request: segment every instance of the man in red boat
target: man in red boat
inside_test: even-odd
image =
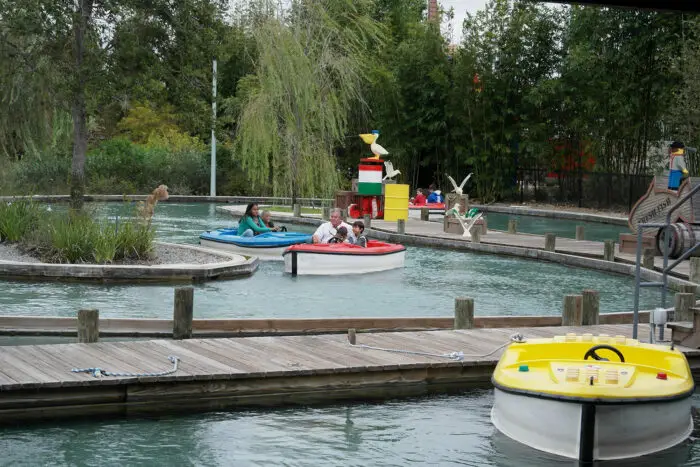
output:
[[[330,221],[320,225],[312,236],[312,243],[327,243],[336,236],[338,227],[344,227],[348,233],[348,240],[352,243],[356,241],[354,234],[350,225],[342,221],[341,216],[341,210],[338,208],[333,208],[330,213]]]

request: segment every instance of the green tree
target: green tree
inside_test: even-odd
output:
[[[348,108],[364,105],[362,88],[371,58],[366,51],[382,40],[382,27],[369,15],[371,2],[343,0],[295,1],[286,20],[274,17],[264,19],[254,32],[258,56],[254,74],[248,75],[239,82],[241,108],[236,137],[237,155],[256,187],[270,183],[274,194],[291,195],[293,199],[307,195],[329,196],[339,186],[333,148],[344,140],[348,126]]]

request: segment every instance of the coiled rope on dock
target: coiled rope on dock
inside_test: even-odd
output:
[[[119,377],[153,377],[169,375],[177,371],[180,358],[176,356],[167,356],[168,360],[172,362],[173,366],[171,369],[159,372],[145,372],[141,373],[117,372],[108,371],[97,367],[91,368],[73,368],[71,371],[75,373],[89,373],[96,377],[108,376]]]
[[[412,355],[426,356],[442,358],[447,358],[454,361],[462,361],[465,357],[478,358],[488,357],[513,342],[521,343],[526,341],[526,338],[520,333],[515,333],[510,336],[508,341],[485,354],[465,354],[461,351],[456,351],[442,354],[425,352],[400,349],[394,349],[371,346],[363,344],[355,344],[349,342],[351,346],[365,349],[382,351]]]

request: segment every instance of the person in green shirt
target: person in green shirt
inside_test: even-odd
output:
[[[249,203],[243,216],[239,221],[237,232],[239,236],[250,237],[263,233],[273,231],[279,231],[278,227],[269,228],[265,226],[265,223],[259,215],[259,209],[257,203]]]

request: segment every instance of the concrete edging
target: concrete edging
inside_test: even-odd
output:
[[[194,245],[187,245],[162,242],[155,243],[172,247],[194,250],[221,257],[222,262],[199,264],[165,264],[148,266],[144,265],[118,265],[30,263],[13,261],[0,261],[0,278],[5,279],[40,280],[102,282],[193,282],[251,276],[257,269],[259,262],[257,257],[247,257],[222,251],[209,249]]]

